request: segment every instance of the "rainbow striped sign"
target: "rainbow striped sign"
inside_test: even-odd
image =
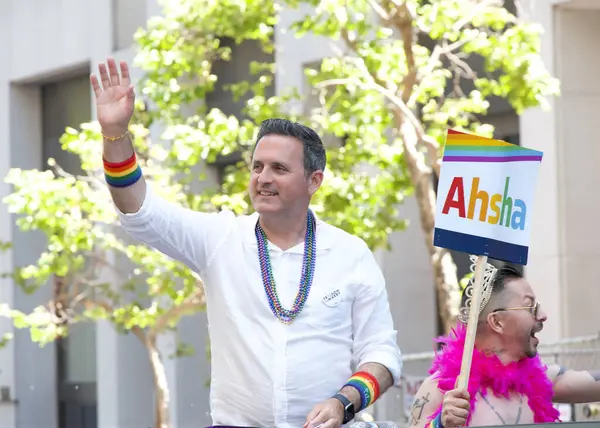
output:
[[[543,153],[501,141],[482,137],[453,130],[448,130],[438,187],[434,239],[434,245],[475,255],[483,255],[500,260],[526,265],[529,245],[529,227],[537,177]]]

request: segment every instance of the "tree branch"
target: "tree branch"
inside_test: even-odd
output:
[[[417,139],[425,145],[428,149],[430,158],[435,159],[432,167],[439,175],[439,160],[438,151],[439,145],[436,140],[426,134],[421,124],[414,114],[403,101],[401,98],[388,89],[376,83],[369,73],[370,82],[362,82],[358,79],[348,78],[333,79],[320,82],[315,86],[319,89],[329,86],[336,85],[345,85],[349,84],[357,86],[364,90],[375,90],[389,100],[404,117],[405,119],[409,121],[416,131]],[[418,166],[421,173],[427,173],[428,168],[424,162],[419,162]],[[418,158],[418,152],[416,148],[413,150],[408,150],[409,154]],[[401,119],[401,116],[397,116],[397,119]],[[435,158],[432,157],[435,152]],[[402,123],[403,120],[397,123]]]
[[[195,292],[189,296],[181,303],[177,305],[173,305],[169,310],[159,317],[155,325],[149,329],[148,335],[152,340],[159,334],[166,329],[168,325],[172,320],[177,319],[187,314],[193,313],[201,308],[205,303],[204,294],[198,285]]]
[[[359,55],[352,59],[363,74],[366,79],[370,80],[369,85],[358,80],[336,79],[329,80],[326,85],[321,84],[320,87],[333,84],[343,84],[352,82],[363,89],[374,89],[386,97],[410,122],[416,131],[418,140],[427,150],[431,165],[438,176],[440,168],[439,145],[437,141],[425,133],[421,123],[405,102],[409,100],[417,81],[417,71],[412,46],[414,42],[414,35],[412,27],[412,15],[406,4],[402,3],[398,7],[398,13],[393,15],[397,29],[401,32],[404,42],[405,54],[409,71],[403,80],[402,99],[393,91],[370,70]],[[342,29],[341,34],[342,38],[351,49],[358,55],[356,40],[351,40],[347,31]],[[417,162],[418,170],[426,174],[430,168],[423,162]],[[410,154],[418,156],[418,151],[409,150]],[[402,121],[396,123],[401,127]],[[396,119],[402,119],[398,115]]]
[[[504,2],[500,0],[485,0],[481,1],[477,1],[474,6],[470,9],[470,13],[464,15],[461,19],[457,21],[452,28],[452,32],[459,32],[466,25],[472,21],[474,17],[478,15],[484,9],[490,6],[502,7]]]
[[[405,104],[409,101],[415,85],[417,84],[417,76],[418,76],[414,54],[413,47],[415,40],[415,35],[413,29],[413,17],[405,2],[398,7],[398,12],[395,16],[394,22],[397,29],[400,33],[402,38],[408,71],[402,82],[402,86],[403,90],[402,95],[402,99]]]
[[[449,48],[445,45],[444,53],[449,60],[450,60],[452,64],[456,66],[456,71],[458,75],[472,80],[476,79],[477,75],[470,66],[453,52],[455,50]]]
[[[469,37],[457,41],[448,45],[445,40],[444,45],[436,44],[429,58],[427,65],[418,71],[418,82],[420,82],[423,76],[427,76],[433,73],[436,67],[437,62],[439,61],[442,55],[446,56],[450,61],[452,66],[456,58],[461,64],[465,77],[472,77],[473,79],[477,77],[475,73],[468,64],[461,60],[454,52],[455,51],[467,43],[473,40],[477,37],[476,32]],[[410,97],[406,104],[410,109],[414,108],[417,100],[418,93],[413,91]]]
[[[368,0],[368,2],[371,7],[379,16],[386,24],[390,22],[391,16],[384,10],[385,9],[374,0]]]
[[[67,172],[54,161],[48,163],[54,173],[59,177],[64,178],[73,178],[79,181],[83,181],[95,185],[99,187],[106,187],[106,184],[97,178],[93,176],[89,175],[75,175]]]
[[[436,140],[426,134],[421,123],[411,109],[407,104],[411,100],[415,85],[418,85],[418,72],[415,61],[413,48],[415,41],[415,35],[413,31],[413,24],[414,18],[406,3],[404,1],[399,8],[400,12],[396,20],[396,26],[402,37],[408,71],[403,83],[402,104],[395,102],[396,107],[400,109],[405,116],[411,123],[415,130],[418,141],[424,145],[428,153],[430,163],[436,174],[439,176],[440,168],[439,144]],[[419,169],[423,171],[423,165],[419,165]],[[400,127],[403,121],[399,121]],[[415,149],[413,155],[417,154]]]
[[[102,308],[106,311],[110,313],[114,311],[111,305],[105,302],[97,300],[92,301],[88,300],[84,301],[84,303],[88,310],[90,307],[97,306]],[[137,326],[133,326],[130,330],[141,342],[145,347],[147,344],[147,336],[143,329]]]

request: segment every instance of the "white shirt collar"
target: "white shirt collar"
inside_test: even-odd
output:
[[[329,225],[323,221],[313,212],[316,221],[317,231],[317,240],[316,238],[317,251],[328,250],[333,246],[332,234],[328,232]],[[255,231],[256,222],[258,221],[259,213],[255,212],[247,216],[246,221],[243,226],[244,230],[243,233],[245,242],[249,245],[257,246]],[[286,252],[303,254],[304,250],[302,243],[295,246],[287,250]],[[271,243],[270,247],[278,251],[282,251],[278,247]]]

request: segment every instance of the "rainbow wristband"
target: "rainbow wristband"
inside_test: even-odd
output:
[[[444,428],[441,422],[441,413],[437,413],[439,414],[426,426],[429,428]]]
[[[371,405],[379,398],[380,392],[379,384],[376,378],[368,372],[360,371],[353,375],[344,386],[352,386],[360,393],[361,399],[361,405],[357,412],[363,410]]]
[[[112,187],[121,188],[129,187],[138,181],[142,176],[141,169],[137,162],[136,154],[134,153],[130,158],[122,162],[116,163],[107,162],[105,159],[103,162],[106,182]]]

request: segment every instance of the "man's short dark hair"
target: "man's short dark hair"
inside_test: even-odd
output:
[[[497,270],[492,281],[492,291],[490,300],[495,296],[499,295],[505,289],[506,283],[510,280],[523,278],[523,276],[518,270],[513,267],[509,265],[505,265],[497,269]],[[470,283],[463,291],[461,301],[461,308],[465,306],[467,297],[467,288],[471,287]]]
[[[256,145],[260,139],[267,135],[279,135],[288,136],[296,138],[302,142],[304,147],[304,168],[307,175],[318,170],[324,171],[326,166],[326,153],[324,145],[321,139],[315,131],[309,127],[283,118],[274,118],[265,120],[261,123],[257,138]]]

